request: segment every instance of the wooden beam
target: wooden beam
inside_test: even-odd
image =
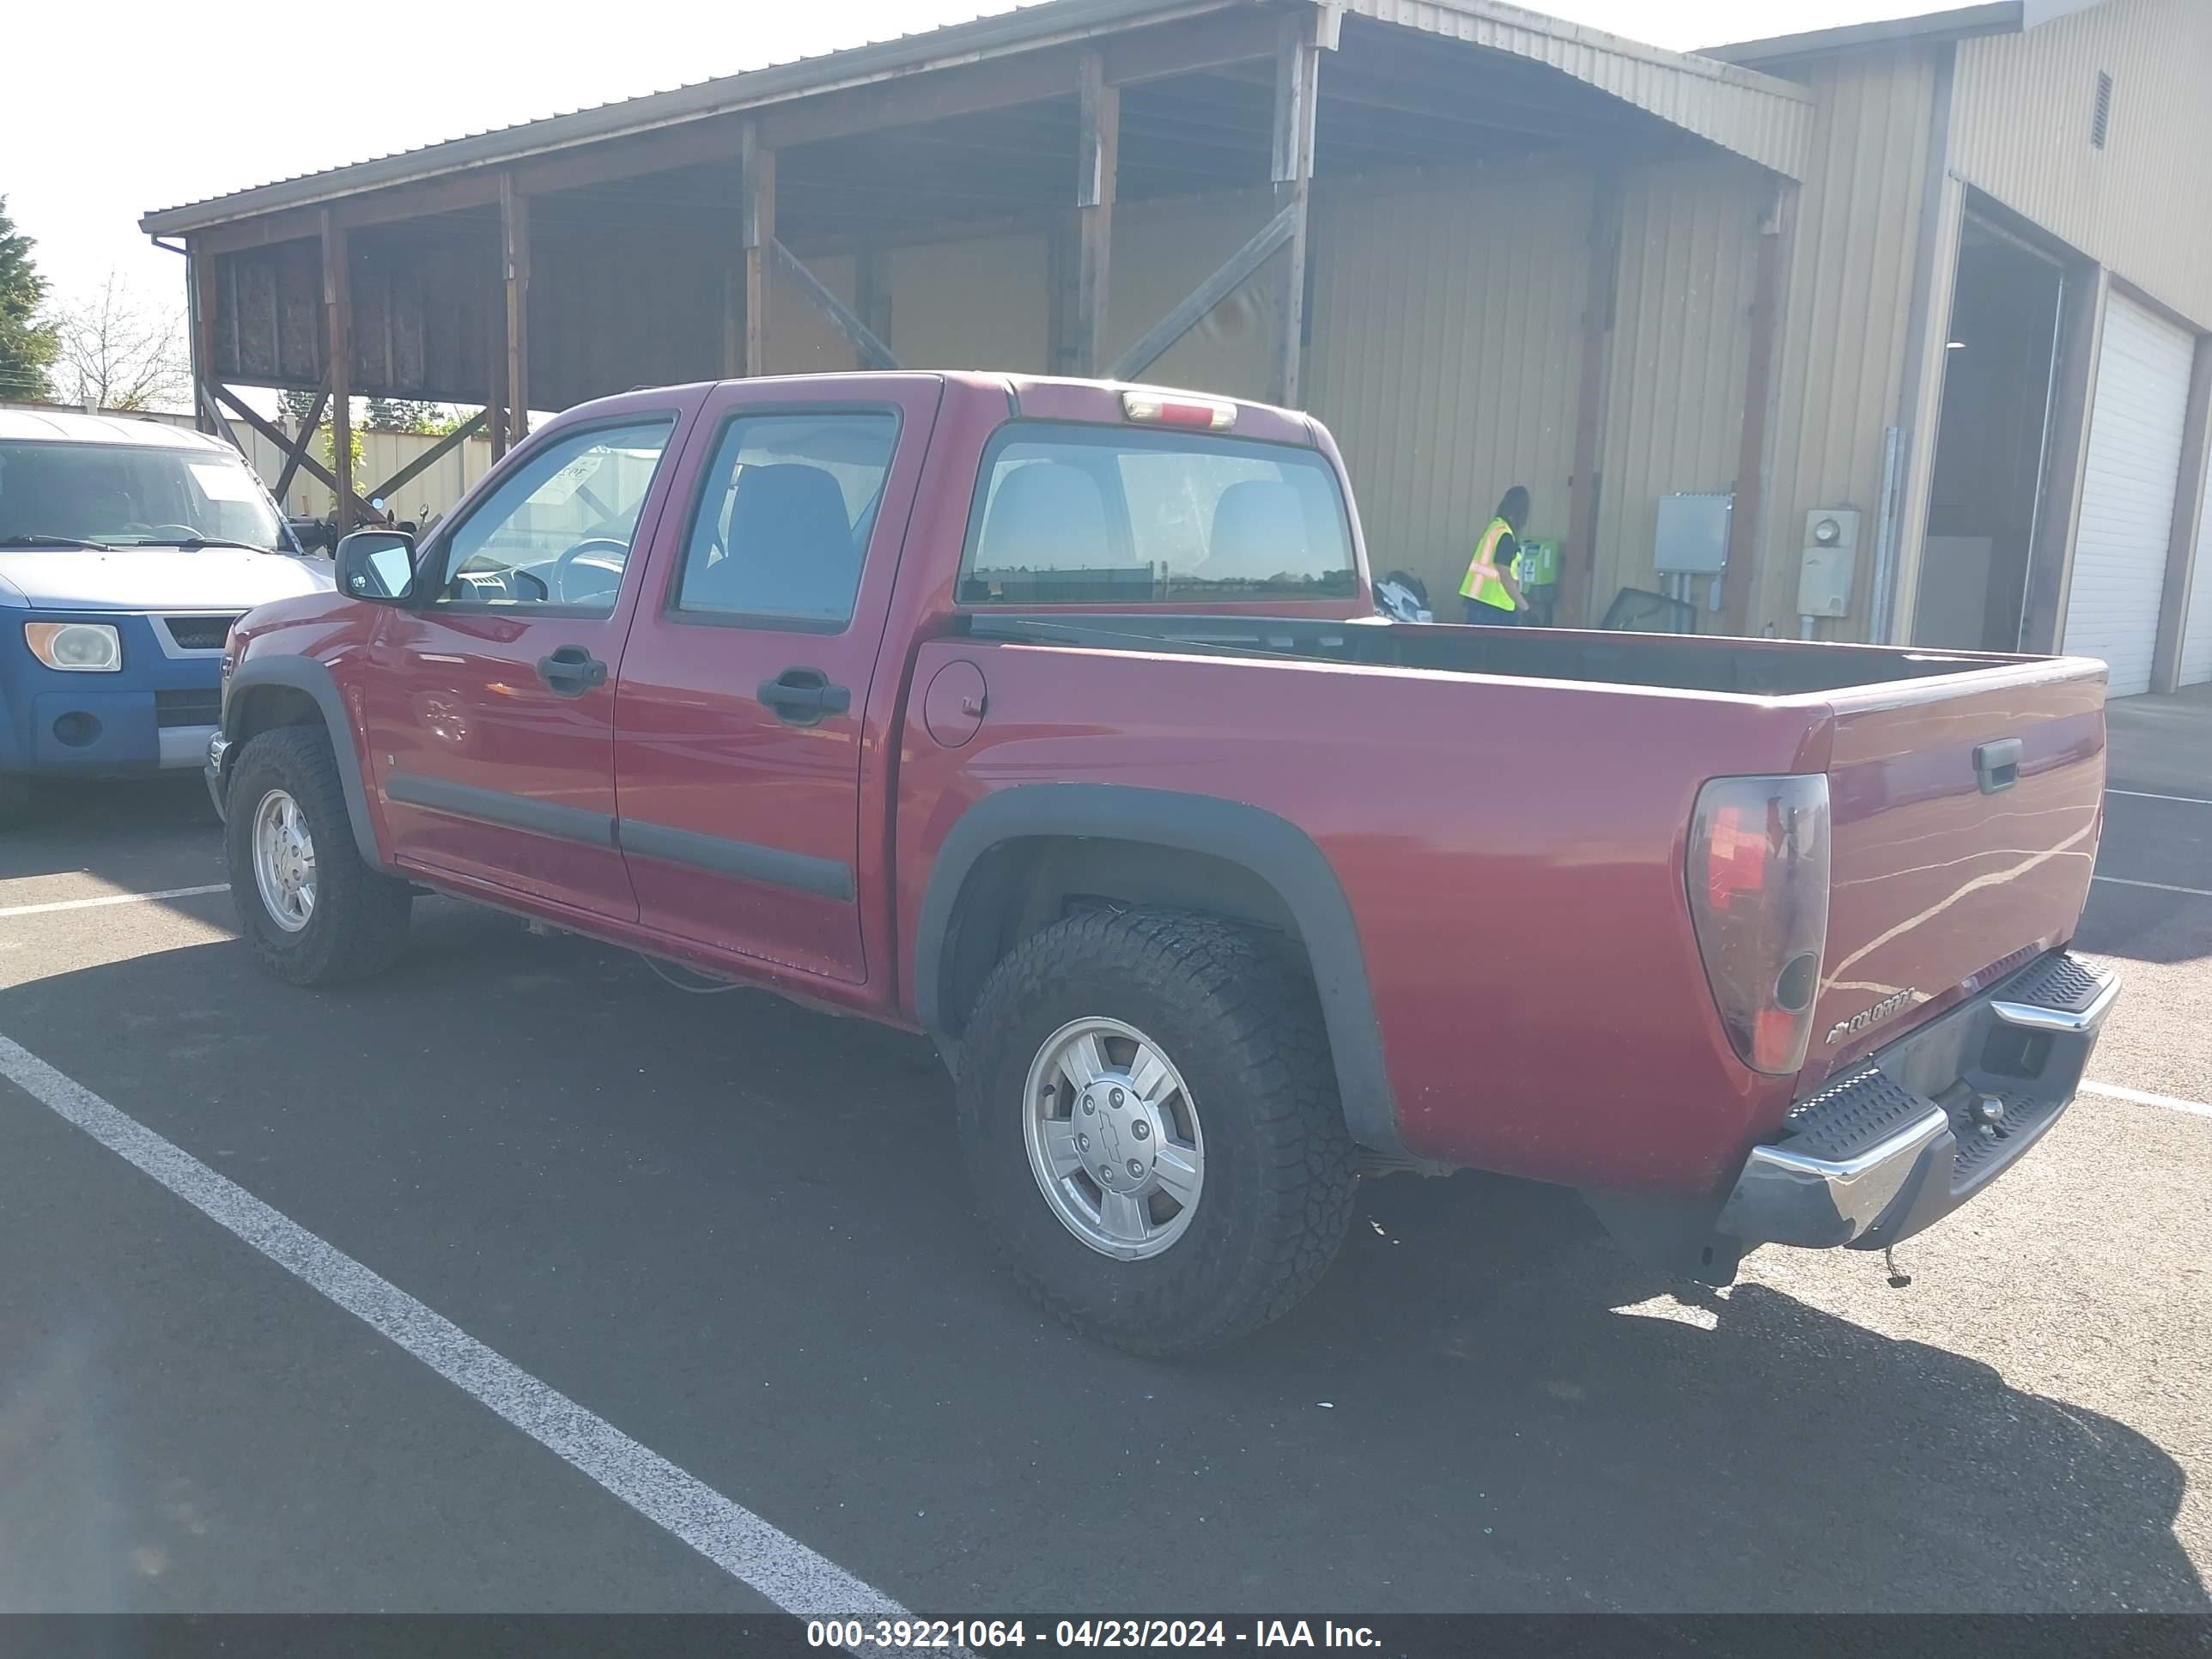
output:
[[[368,492],[372,498],[384,498],[388,503],[393,493],[475,435],[488,424],[491,412],[489,408],[456,428]]]
[[[348,234],[326,209],[321,228],[321,258],[326,317],[326,374],[331,391],[335,531],[341,536],[350,527],[357,501],[352,488],[350,385],[353,347],[353,324]]]
[[[1784,251],[1798,185],[1792,181],[1777,185],[1773,201],[1759,228],[1736,479],[1723,584],[1723,626],[1731,635],[1747,634],[1765,539],[1765,514],[1775,369],[1783,317]]]
[[[1559,580],[1553,621],[1566,627],[1592,625],[1601,612],[1595,588],[1602,482],[1602,437],[1618,296],[1623,195],[1621,173],[1616,167],[1601,168],[1593,183],[1587,246],[1587,289],[1582,319],[1581,356],[1566,538],[1561,551]]]
[[[281,507],[285,495],[300,468],[315,431],[319,427],[329,400],[328,380],[326,376],[303,423],[295,443],[287,447],[285,464],[271,492]]]
[[[506,398],[512,441],[518,442],[527,434],[529,420],[527,313],[530,277],[530,198],[517,189],[512,170],[501,173],[500,198],[505,321]]]
[[[779,240],[771,242],[770,250],[775,268],[782,271],[805,299],[826,315],[855,347],[863,368],[874,370],[895,370],[901,367],[886,345]]]
[[[1079,83],[1075,292],[1073,318],[1074,373],[1084,375],[1097,375],[1104,361],[1105,335],[1110,319],[1110,259],[1113,210],[1118,186],[1120,90],[1105,81],[1103,56],[1096,52],[1084,54]]]
[[[1282,18],[1277,57],[1271,171],[1279,210],[1291,216],[1287,258],[1283,267],[1273,365],[1273,397],[1277,404],[1295,408],[1300,402],[1306,297],[1308,220],[1314,161],[1319,52],[1316,10],[1308,9]]]
[[[741,176],[740,236],[744,269],[744,335],[742,373],[748,377],[767,374],[769,310],[771,268],[775,245],[775,149],[763,143],[758,125],[749,123],[744,130],[740,149]]]
[[[1218,303],[1249,279],[1267,259],[1292,239],[1299,210],[1296,205],[1284,208],[1221,266],[1109,368],[1105,379],[1130,380],[1141,374]]]
[[[504,347],[505,293],[498,266],[499,250],[495,246],[489,287],[485,291],[484,325],[486,331],[489,377],[486,400],[487,431],[489,438],[491,459],[495,465],[505,456],[508,447],[507,402],[505,386],[508,362]]]
[[[863,240],[854,251],[854,303],[852,310],[868,331],[888,346],[891,337],[891,293],[884,278],[884,251],[880,244],[872,239]]]
[[[197,427],[203,432],[215,434],[216,414],[205,389],[215,368],[215,326],[217,287],[212,257],[201,242],[195,240],[187,242],[187,295],[190,320],[191,374]]]
[[[289,447],[291,441],[281,429],[246,405],[228,386],[218,384],[213,388],[215,396],[254,430],[279,447]],[[337,494],[340,485],[331,471],[310,455],[301,456],[301,469]],[[363,519],[375,517],[374,509],[356,492],[347,491],[355,507]]]

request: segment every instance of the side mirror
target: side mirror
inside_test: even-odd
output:
[[[414,586],[414,543],[410,536],[394,531],[370,529],[352,532],[339,540],[336,551],[337,588],[348,598],[374,603],[404,605],[412,598]]]

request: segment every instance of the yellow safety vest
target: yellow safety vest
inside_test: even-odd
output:
[[[1503,518],[1493,518],[1485,530],[1460,590],[1461,596],[1511,612],[1516,608],[1510,592],[1505,589],[1495,557],[1500,541],[1512,533],[1511,527]]]

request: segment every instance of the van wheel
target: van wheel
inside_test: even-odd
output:
[[[236,763],[228,792],[226,854],[233,896],[242,932],[264,964],[279,977],[300,985],[322,985],[368,976],[392,965],[404,947],[412,902],[410,886],[371,869],[357,851],[330,740],[319,726],[285,726],[252,738]]]
[[[977,1002],[963,1042],[957,1099],[966,1165],[980,1206],[1018,1279],[1048,1310],[1083,1333],[1139,1355],[1194,1353],[1239,1338],[1287,1312],[1316,1285],[1344,1242],[1352,1215],[1355,1175],[1317,1003],[1305,975],[1259,936],[1213,918],[1182,912],[1140,911],[1072,916],[1027,939],[994,970]]]

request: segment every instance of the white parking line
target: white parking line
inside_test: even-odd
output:
[[[2198,798],[2115,788],[2108,788],[2105,793],[2108,794],[2136,799],[2141,799],[2212,806],[2212,799]]]
[[[794,1615],[911,1617],[900,1605],[513,1364],[426,1306],[6,1037],[0,1036],[0,1074],[386,1337],[736,1578]]]
[[[2085,1082],[2078,1085],[2079,1091],[2142,1104],[2155,1106],[2212,1119],[2212,1104],[2107,1084]]]
[[[2136,888],[2158,890],[2203,897],[2212,898],[2212,890],[2102,875],[2093,876],[2094,881]]]
[[[230,884],[222,883],[143,893],[122,893],[94,897],[44,902],[0,908],[0,918],[10,917],[201,896],[228,891]]]

